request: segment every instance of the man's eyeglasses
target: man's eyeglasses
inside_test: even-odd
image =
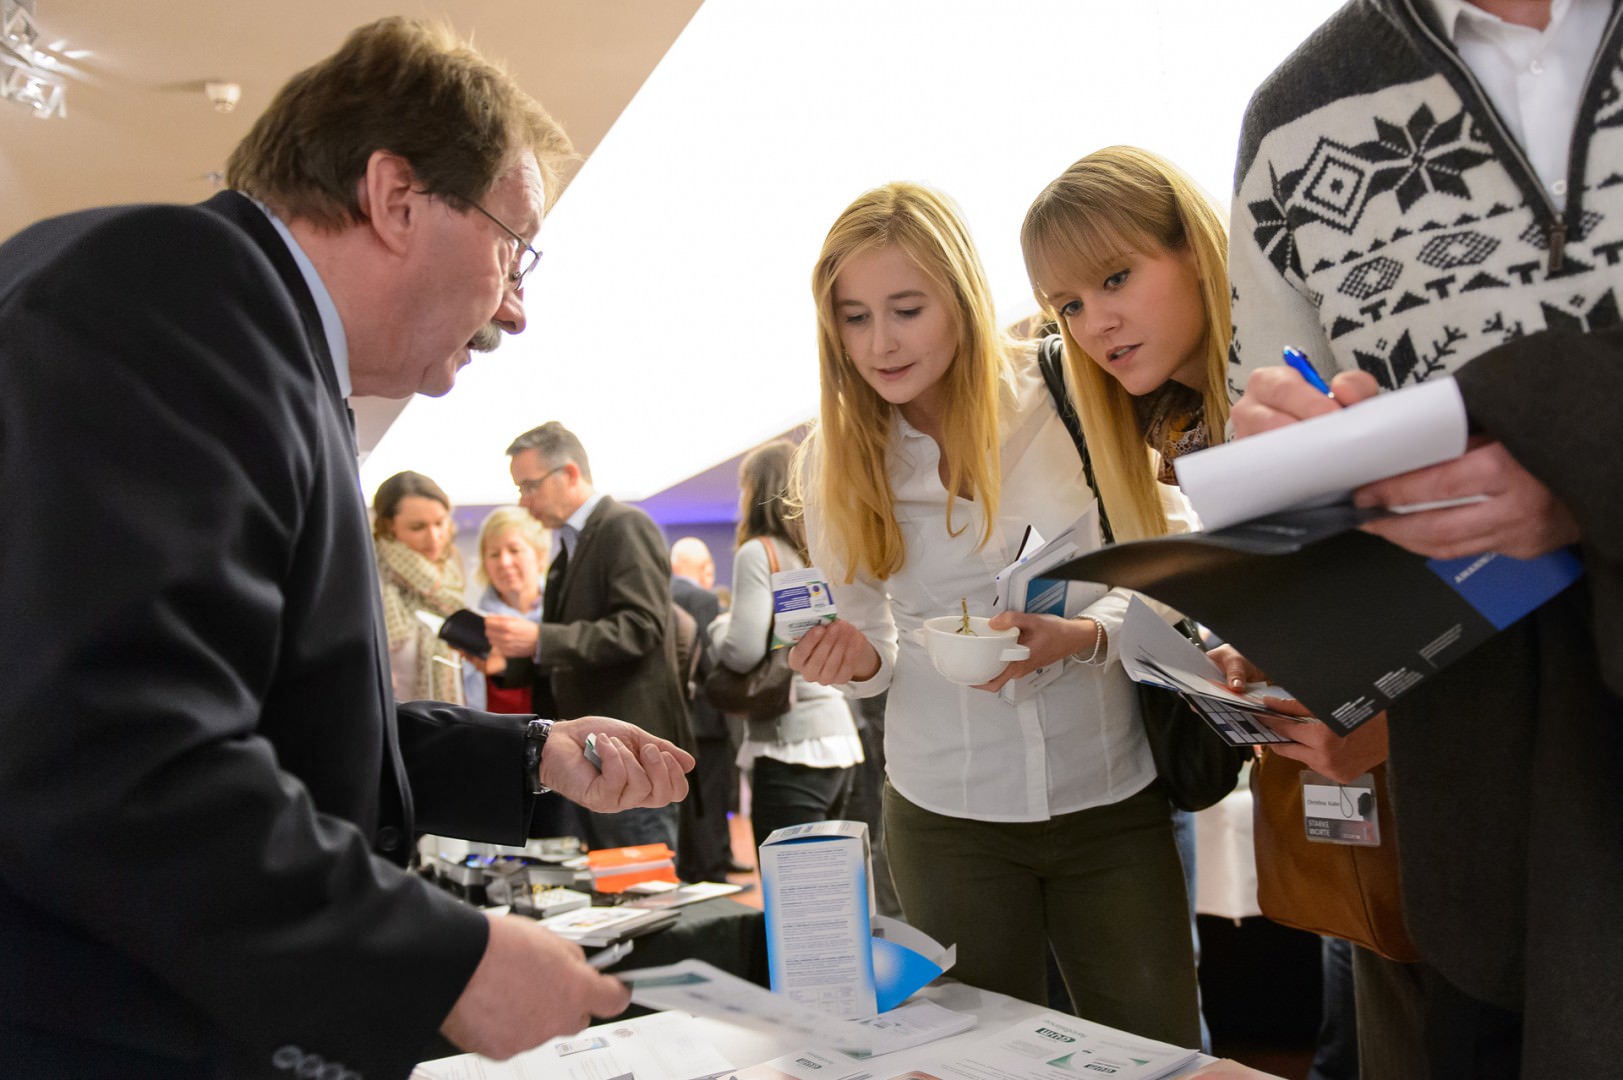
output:
[[[522,288],[523,280],[537,265],[542,254],[519,234],[474,200],[464,200],[474,209],[482,214],[511,236],[518,246],[515,250],[514,268],[509,271],[508,278],[510,285],[516,290]]]
[[[548,470],[539,477],[518,481],[517,486],[520,498],[526,499],[532,496],[539,490],[546,479],[565,468],[564,464]]]

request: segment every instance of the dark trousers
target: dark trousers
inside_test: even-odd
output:
[[[1435,1070],[1428,1062],[1425,1031],[1426,1017],[1426,964],[1393,961],[1361,946],[1351,946],[1356,1006],[1359,1075],[1364,1080],[1446,1080],[1455,1076],[1475,1078],[1489,1074],[1472,1071]]]
[[[678,811],[675,804],[655,809],[638,808],[614,813],[583,812],[582,816],[589,849],[597,849],[665,843],[674,851],[678,851]]]
[[[1474,1080],[1517,1080],[1521,1075],[1523,1040],[1521,1015],[1471,997],[1428,966],[1421,966],[1425,997],[1425,1042],[1433,1077],[1470,1077]],[[1617,1023],[1617,1017],[1598,1010],[1594,1019],[1597,1024]]]
[[[731,842],[728,821],[731,782],[733,746],[729,738],[725,735],[718,738],[697,738],[695,751],[696,765],[689,777],[691,793],[680,805],[680,859],[677,866],[678,876],[685,881],[725,882],[731,855]]]
[[[757,848],[777,828],[845,818],[853,782],[854,768],[819,768],[786,763],[765,757],[756,757],[750,778],[752,830]]]
[[[1307,1080],[1359,1080],[1358,1023],[1354,985],[1352,945],[1342,938],[1321,936],[1321,1019],[1313,1061]]]
[[[951,974],[964,982],[1040,1004],[1046,1001],[1044,950],[1052,947],[1078,1016],[1189,1048],[1200,1043],[1195,971],[1185,885],[1172,833],[1170,806],[1159,782],[1119,802],[1036,822],[993,822],[939,815],[909,802],[887,784],[883,805],[892,873],[908,922],[944,945],[957,944],[958,960]]]

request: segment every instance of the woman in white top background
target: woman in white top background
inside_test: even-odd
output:
[[[1131,687],[1111,646],[1127,597],[1094,585],[1080,617],[1013,616],[1032,655],[981,688],[959,687],[940,677],[911,633],[927,618],[956,612],[991,616],[995,574],[1014,558],[1028,526],[1051,538],[1088,513],[1084,539],[1098,545],[1095,503],[1074,445],[1053,407],[1031,348],[1002,337],[981,265],[958,212],[943,195],[900,182],[864,194],[842,213],[829,232],[812,278],[819,322],[822,413],[797,470],[813,562],[830,575],[840,620],[806,634],[789,661],[806,678],[861,698],[888,689],[884,818],[893,875],[907,921],[959,950],[954,977],[1041,1004],[1047,1001],[1044,951],[1051,947],[1080,1016],[1191,1047],[1199,1044],[1196,986],[1184,886],[1170,821]],[[1056,661],[1065,664],[1061,676],[1015,705],[998,694],[1005,681]]]
[[[855,777],[855,766],[865,759],[848,703],[838,690],[808,683],[796,675],[791,708],[784,715],[749,722],[737,763],[750,777],[750,819],[757,847],[776,828],[844,817]],[[786,502],[790,461],[795,447],[781,440],[757,448],[744,457],[739,469],[740,509],[730,611],[712,624],[712,647],[717,662],[735,671],[745,673],[765,657],[774,611],[768,543],[781,571],[806,567],[806,548],[802,521],[790,515]]]

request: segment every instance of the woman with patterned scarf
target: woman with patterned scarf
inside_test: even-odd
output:
[[[466,606],[464,574],[452,540],[454,534],[449,497],[433,480],[421,474],[408,471],[394,475],[380,485],[373,501],[373,529],[394,691],[397,700],[436,700],[462,704],[460,657],[416,614],[423,611],[441,618]]]

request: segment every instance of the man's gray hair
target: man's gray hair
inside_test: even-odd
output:
[[[528,431],[516,438],[505,451],[510,457],[526,450],[534,450],[552,468],[571,462],[577,465],[582,476],[589,484],[593,481],[587,453],[580,441],[572,432],[557,421],[550,421]]]

